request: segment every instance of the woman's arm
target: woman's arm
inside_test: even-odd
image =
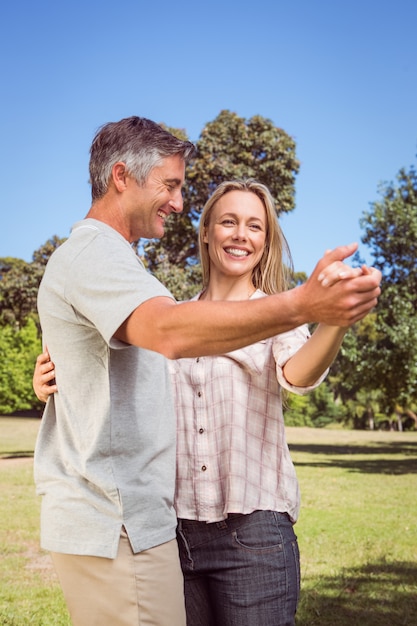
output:
[[[344,336],[348,329],[335,326],[328,326],[321,323],[316,329],[309,340],[291,357],[283,367],[283,372],[286,379],[290,384],[299,387],[308,387],[313,385],[333,362],[341,346]]]
[[[283,367],[283,372],[286,379],[291,385],[302,387],[308,387],[314,384],[333,362],[339,350],[345,335],[350,327],[342,327],[323,324],[319,324],[309,340],[291,357]],[[356,276],[358,271],[364,275],[370,275],[374,270],[365,266],[355,269],[345,266],[342,268],[336,268],[334,272],[327,275],[324,279],[325,284],[332,284],[335,282]]]
[[[46,348],[45,351],[37,357],[33,378],[33,388],[38,399],[45,403],[49,396],[57,391],[57,386],[55,382],[55,372],[54,365],[50,358],[49,352]]]

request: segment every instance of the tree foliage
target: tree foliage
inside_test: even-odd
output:
[[[39,337],[35,320],[30,316],[21,327],[17,328],[13,325],[7,325],[0,327],[0,413],[11,413],[16,411],[40,408],[41,404],[37,399],[32,388],[32,379],[34,366],[37,356],[41,350],[41,341]]]
[[[32,262],[28,263],[20,259],[10,258],[0,258],[0,325],[11,325],[17,328],[22,328],[29,316],[36,318],[37,314],[37,293],[46,263],[52,253],[64,240],[55,236],[33,253]]]
[[[276,201],[278,214],[293,210],[295,192],[294,188],[295,176],[299,169],[299,163],[295,157],[295,142],[287,133],[273,124],[271,120],[257,115],[247,120],[227,110],[223,110],[213,122],[208,123],[203,130],[197,143],[198,156],[191,165],[187,173],[188,186],[186,195],[189,203],[189,208],[193,218],[198,218],[202,208],[210,195],[221,182],[228,179],[252,177],[267,185]]]
[[[36,305],[37,293],[42,273],[38,267],[19,259],[9,258],[2,258],[0,261],[0,270],[1,274],[0,285],[0,325],[11,325],[18,329],[22,326],[29,315],[36,310]]]
[[[164,257],[152,273],[161,282],[165,285],[170,292],[180,301],[189,300],[201,290],[202,280],[201,270],[199,265],[193,266],[188,266],[184,268],[173,266]]]
[[[411,424],[415,423],[413,407],[417,399],[417,263],[417,174],[412,166],[408,171],[401,168],[394,183],[379,185],[381,199],[371,204],[371,209],[362,216],[361,225],[364,230],[363,242],[370,247],[374,266],[380,269],[383,275],[382,291],[376,310],[353,329],[346,338],[336,364],[335,390],[350,407],[352,416],[352,399],[355,399],[354,423],[358,418],[358,407],[364,406],[362,417],[367,422],[396,424],[400,429],[405,419],[411,418]]]
[[[306,395],[297,395],[291,394],[288,399],[285,414],[285,421],[288,426],[306,426],[320,428],[324,427],[332,423],[342,421],[343,409],[334,399],[334,395],[330,384],[325,380],[315,389]]]
[[[33,253],[32,262],[28,263],[20,259],[10,258],[0,258],[0,413],[8,413],[31,409],[39,409],[42,405],[37,399],[32,388],[32,378],[36,357],[42,350],[37,310],[37,293],[45,266],[51,254],[64,240],[55,236]]]
[[[371,247],[375,265],[383,272],[382,292],[377,310],[376,325],[377,338],[368,351],[368,363],[372,363],[370,381],[384,393],[385,412],[388,416],[396,412],[396,405],[410,406],[417,398],[417,241],[417,175],[413,166],[408,171],[401,169],[397,176],[397,183],[383,185],[380,189],[382,200],[372,205],[372,210],[364,215],[361,224],[365,231],[363,242]]]

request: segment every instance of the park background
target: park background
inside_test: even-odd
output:
[[[127,1],[120,6],[105,0],[63,2],[18,0],[3,7],[0,25],[0,73],[2,80],[0,173],[2,214],[0,242],[0,413],[9,415],[0,420],[2,501],[0,622],[6,625],[67,623],[59,592],[37,567],[44,557],[37,546],[38,502],[34,494],[30,463],[38,419],[11,418],[10,414],[42,414],[31,387],[32,366],[42,344],[36,314],[36,291],[48,256],[89,208],[88,149],[95,131],[103,123],[132,115],[147,116],[198,143],[200,157],[194,170],[203,178],[196,198],[187,187],[185,216],[170,228],[166,244],[143,243],[139,250],[148,264],[181,298],[195,291],[199,277],[192,243],[202,199],[220,175],[253,173],[273,187],[280,220],[294,257],[295,283],[303,281],[326,249],[357,240],[361,259],[379,267],[385,276],[378,310],[351,330],[325,384],[305,399],[292,399],[286,416],[293,453],[304,496],[299,532],[303,556],[304,595],[299,624],[376,624],[413,624],[416,608],[416,412],[417,184],[415,168],[417,137],[417,78],[415,29],[417,6],[412,0],[284,2],[272,0],[257,3],[213,0],[210,4]]]
[[[194,230],[201,210],[214,184],[227,177],[253,175],[270,186],[277,201],[277,213],[291,249],[296,272],[294,285],[305,279],[326,249],[357,240],[361,259],[382,269],[385,287],[377,312],[351,332],[326,384],[305,401],[295,400],[287,423],[323,426],[330,421],[360,428],[415,428],[416,418],[416,232],[417,75],[415,26],[417,6],[412,0],[353,1],[347,4],[328,0],[289,2],[267,0],[256,3],[213,0],[208,6],[185,2],[155,4],[128,0],[118,7],[107,0],[63,2],[18,0],[4,6],[0,26],[0,69],[3,85],[0,164],[2,216],[0,248],[0,413],[40,409],[30,387],[33,361],[41,346],[36,314],[36,290],[48,257],[89,209],[88,150],[96,129],[103,123],[135,114],[152,118],[197,143],[200,157],[188,172],[184,215],[170,223],[163,244],[143,242],[140,250],[148,266],[181,299],[194,294],[199,283]]]

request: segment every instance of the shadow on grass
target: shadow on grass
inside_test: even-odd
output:
[[[342,445],[304,444],[290,444],[290,452],[296,452],[328,456],[328,460],[313,462],[299,462],[295,459],[294,464],[299,467],[320,467],[324,468],[329,466],[342,468],[353,472],[374,473],[394,475],[403,475],[417,472],[417,445],[409,442],[395,442],[383,446],[373,445]],[[377,456],[391,458],[354,458],[359,456],[366,457],[372,457]],[[394,455],[401,455],[409,458],[396,459]]]
[[[8,459],[29,458],[33,458],[34,454],[33,450],[29,451],[24,451],[8,452],[6,451],[0,454],[0,460],[3,459]]]
[[[417,457],[417,442],[402,442],[398,441],[384,444],[370,443],[365,445],[357,444],[316,444],[312,443],[304,444],[290,444],[291,450],[315,454],[319,454],[340,455],[344,454],[349,455],[364,455],[368,454],[381,455],[392,455],[399,454],[407,456],[413,455]]]
[[[314,580],[306,581],[302,595],[296,622],[298,626],[415,626],[417,622],[417,564],[411,562],[379,563],[344,570],[341,575],[333,578],[321,576],[315,585]]]

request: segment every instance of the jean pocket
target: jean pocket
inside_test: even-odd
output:
[[[268,511],[256,513],[254,518],[251,514],[245,524],[239,525],[233,530],[232,535],[234,541],[237,546],[244,549],[257,552],[282,551],[283,549],[284,538],[280,528],[276,523],[273,513]]]

